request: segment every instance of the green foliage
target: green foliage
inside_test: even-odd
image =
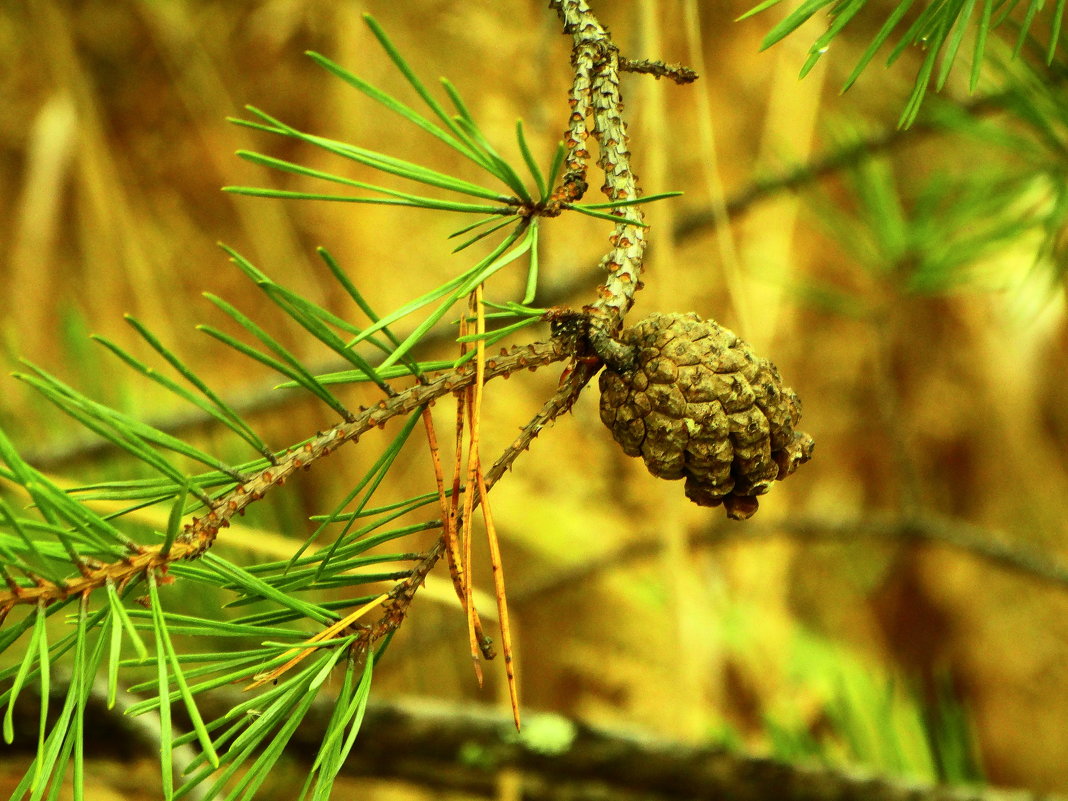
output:
[[[1034,24],[1042,15],[1045,0],[1027,0],[1021,19],[1013,13],[1021,5],[1019,0],[940,0],[919,4],[918,12],[912,14],[915,0],[898,0],[844,83],[843,91],[851,87],[882,47],[897,33],[897,39],[886,60],[889,67],[912,46],[924,52],[913,86],[899,122],[906,127],[915,121],[928,88],[933,83],[937,91],[943,88],[967,37],[971,42],[970,89],[975,92],[991,34],[1010,31],[1015,39],[1013,55],[1018,56],[1028,42]],[[828,29],[813,42],[801,71],[802,77],[810,71],[854,18],[861,19],[865,12],[869,19],[881,13],[870,0],[806,0],[776,24],[764,38],[763,47],[770,47],[792,33],[817,14],[824,12],[828,15]],[[1048,33],[1044,56],[1047,64],[1052,64],[1057,54],[1066,0],[1057,0],[1048,14]],[[778,5],[781,0],[765,0],[744,15],[743,19]]]
[[[824,230],[855,266],[885,292],[881,300],[856,287],[847,291],[818,279],[803,279],[794,285],[797,296],[834,313],[869,319],[887,297],[911,294],[933,295],[965,291],[1018,292],[1041,286],[1047,301],[1064,273],[1062,235],[1068,224],[1068,106],[1056,81],[1046,80],[1031,64],[993,56],[991,66],[1008,88],[967,108],[935,98],[927,114],[928,131],[953,143],[953,151],[930,164],[910,153],[904,156],[867,154],[864,147],[876,139],[867,128],[840,123],[832,135],[837,144],[833,153],[861,155],[844,162],[835,189],[815,188],[806,193],[806,206],[815,224]],[[1061,75],[1065,66],[1057,60],[1052,67]]]
[[[953,176],[937,173],[931,176],[913,197],[902,197],[889,161],[874,160],[862,163],[848,173],[851,206],[843,208],[824,203],[817,218],[857,264],[897,292],[936,294],[968,287],[981,287],[988,281],[983,262],[1013,246],[1029,233],[1040,231],[1043,221],[1032,205],[1018,202],[1022,194],[1028,193],[1030,180],[1012,172],[997,180],[992,174]],[[1003,286],[1006,278],[995,279],[995,286]]]
[[[817,632],[799,628],[789,640],[784,659],[785,673],[781,695],[762,715],[762,728],[774,758],[787,762],[814,762],[825,765],[860,766],[879,775],[903,777],[909,780],[946,784],[981,784],[984,780],[976,739],[970,719],[947,676],[938,677],[926,688],[875,665]],[[762,645],[752,634],[759,626],[755,611],[741,604],[727,611],[726,644],[735,658],[746,664],[768,658],[760,653]],[[712,738],[734,748],[740,748],[741,735],[728,726]]]

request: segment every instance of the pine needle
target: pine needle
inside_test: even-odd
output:
[[[487,641],[476,609],[468,610],[465,586],[465,575],[456,527],[459,492],[460,446],[462,442],[462,416],[460,418],[461,427],[457,436],[457,465],[454,474],[454,488],[451,497],[446,494],[444,485],[443,472],[434,424],[429,408],[424,408],[422,415],[427,434],[428,443],[435,472],[439,502],[442,514],[442,535],[445,545],[445,553],[452,583],[462,607],[469,619],[469,628],[473,630],[472,645],[473,654],[480,650],[485,654],[485,648],[481,645]],[[476,666],[476,677],[481,670]],[[462,408],[457,413],[462,415]]]
[[[488,499],[488,489],[479,463],[477,478],[490,555],[490,561],[498,610],[498,617],[501,634],[501,644],[512,712],[517,732],[521,726],[515,660],[514,662],[503,566],[498,539]]]
[[[467,480],[465,485],[462,527],[459,538],[463,545],[463,554],[460,563],[463,568],[461,574],[463,594],[462,602],[468,618],[468,630],[473,664],[479,687],[483,687],[483,675],[480,656],[483,651],[484,633],[480,632],[479,619],[473,602],[471,521],[473,514],[473,495],[472,454],[477,447],[477,430],[474,426],[473,408],[480,397],[475,388],[469,388],[457,394],[456,455],[454,482],[453,511],[457,510],[459,499],[459,480],[461,471],[463,435],[465,419],[472,420],[472,427],[468,436],[468,459]],[[483,285],[479,284],[470,296],[470,310],[476,308]],[[460,336],[468,334],[468,323],[466,315],[460,322]],[[461,342],[461,356],[466,352],[467,345]]]
[[[313,652],[318,644],[325,640],[333,639],[335,635],[343,631],[367,613],[389,598],[389,592],[382,594],[326,628],[286,653],[295,653],[294,657],[279,667],[265,674],[256,676],[253,682],[243,688],[247,691],[271,682],[295,666]]]

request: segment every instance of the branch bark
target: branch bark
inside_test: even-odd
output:
[[[890,516],[872,516],[835,520],[816,517],[792,517],[777,521],[751,519],[741,526],[735,521],[725,520],[690,535],[688,545],[692,548],[707,548],[738,541],[763,542],[772,537],[781,536],[807,543],[830,542],[854,543],[859,539],[882,540],[889,544],[945,546],[985,562],[996,568],[1068,590],[1068,564],[1050,559],[1049,555],[1037,550],[1005,544],[998,533],[957,519],[926,513],[906,519]],[[523,603],[564,588],[581,584],[607,569],[659,554],[663,546],[661,538],[650,537],[631,543],[603,557],[555,573],[544,580],[525,584],[511,594],[516,602]]]
[[[95,590],[110,582],[120,587],[151,570],[163,570],[173,561],[195,558],[211,547],[220,529],[228,526],[231,519],[286,481],[296,470],[308,467],[346,443],[358,440],[361,435],[399,415],[411,412],[442,397],[472,384],[477,379],[474,367],[467,366],[438,377],[426,384],[418,384],[363,411],[352,421],[338,424],[279,457],[277,461],[215,500],[210,511],[187,524],[167,552],[160,546],[140,546],[138,551],[121,560],[85,569],[81,576],[64,582],[39,579],[29,586],[16,586],[0,592],[0,621],[14,606],[44,604]],[[510,351],[487,361],[485,375],[487,379],[549,364],[564,359],[568,354],[561,341],[554,339],[547,343],[537,343]]]
[[[606,177],[601,190],[610,201],[637,201],[640,195],[637,178],[631,167],[626,123],[623,117],[624,106],[620,86],[620,55],[607,30],[600,24],[585,0],[551,0],[550,5],[559,15],[566,33],[573,38],[572,64],[576,72],[568,102],[572,109],[569,126],[565,134],[567,177],[585,185],[588,152],[584,145],[588,135],[586,117],[593,117],[593,133],[599,145],[598,163]],[[609,239],[612,247],[600,261],[607,274],[605,282],[598,290],[599,297],[586,308],[592,313],[590,340],[597,350],[597,337],[606,337],[618,330],[640,287],[646,241],[641,206],[628,205],[614,211],[621,219]]]
[[[581,799],[670,801],[694,798],[728,798],[732,801],[1065,801],[1058,796],[991,788],[950,787],[877,776],[861,770],[797,764],[736,752],[718,745],[691,746],[647,734],[598,727],[553,714],[529,714],[522,734],[515,733],[510,715],[491,708],[422,699],[371,700],[356,744],[341,773],[347,776],[408,782],[437,791],[458,791],[493,799],[501,771],[516,771],[525,801],[567,801]],[[87,704],[85,725],[89,731],[111,733],[86,741],[89,754],[126,759],[139,753],[149,756],[158,753],[159,743],[152,731],[107,706],[103,687],[96,687]],[[318,699],[289,744],[287,755],[309,767],[316,757],[333,704],[329,699]],[[16,703],[17,736],[9,752],[33,753],[36,749],[36,725],[40,701],[36,685],[26,687]],[[197,702],[203,715],[222,716],[243,698],[235,690],[201,696]],[[53,686],[52,710],[58,710],[67,687]],[[183,706],[173,708],[177,725],[188,726]]]

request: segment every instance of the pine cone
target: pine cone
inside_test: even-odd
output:
[[[766,493],[774,480],[782,480],[811,457],[814,443],[809,435],[793,430],[801,415],[801,402],[792,389],[783,386],[777,367],[754,354],[750,346],[725,327],[692,314],[653,315],[621,333],[620,341],[634,350],[630,365],[607,367],[600,376],[600,417],[629,456],[641,456],[652,475],[673,480],[685,478],[686,496],[701,506],[724,506],[729,517],[743,520],[756,513],[759,495]]]

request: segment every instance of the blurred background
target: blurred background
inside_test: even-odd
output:
[[[695,311],[733,328],[773,362],[804,401],[803,428],[817,439],[815,458],[763,499],[757,517],[740,524],[686,502],[681,484],[659,481],[621,453],[599,421],[595,388],[538,440],[491,496],[506,558],[523,705],[694,743],[724,742],[758,753],[826,759],[926,779],[975,779],[1042,790],[1068,790],[1068,588],[1064,521],[1068,515],[1068,346],[1055,179],[1066,167],[1054,90],[1045,131],[978,99],[1018,84],[1011,66],[986,68],[976,96],[955,73],[908,133],[895,128],[922,54],[906,53],[889,71],[878,60],[845,96],[838,91],[884,17],[862,14],[803,81],[797,75],[822,21],[762,53],[760,41],[785,10],[735,22],[751,3],[617,0],[595,7],[625,55],[694,65],[702,79],[688,87],[631,75],[624,80],[634,165],[647,193],[682,189],[684,197],[651,205],[648,274],[632,319],[657,311]],[[193,329],[220,320],[204,290],[233,302],[317,365],[329,361],[286,323],[215,245],[224,241],[280,282],[345,316],[354,311],[313,250],[326,246],[383,312],[474,262],[445,240],[464,221],[443,213],[224,195],[223,184],[301,188],[299,178],[267,172],[233,156],[241,147],[336,170],[325,154],[228,124],[248,103],[300,128],[475,178],[467,164],[314,65],[302,52],[316,50],[402,97],[408,91],[359,18],[372,12],[424,78],[450,77],[493,142],[516,160],[514,121],[521,116],[535,152],[546,165],[566,122],[569,44],[542,0],[365,2],[168,0],[26,0],[0,6],[0,358],[7,374],[25,357],[105,401],[210,443],[219,432],[182,426],[186,413],[86,339],[95,331],[148,358],[122,314],[135,314],[242,407],[271,442],[294,442],[331,423],[323,406],[267,390],[276,379]],[[506,704],[503,678],[492,664],[482,692],[471,675],[462,613],[430,584],[376,675],[374,693]],[[274,558],[312,531],[307,515],[328,511],[380,453],[361,443],[248,519],[259,535],[219,546],[232,559]],[[85,481],[104,467],[92,439],[7,375],[0,377],[0,421],[30,460],[62,481]],[[570,214],[544,227],[540,302],[580,305],[592,299],[609,224]],[[559,369],[488,385],[483,458],[504,448],[555,387]],[[99,798],[133,798],[159,772],[150,754],[134,767],[98,766]],[[403,497],[433,489],[425,453],[406,449],[385,494]],[[492,299],[517,298],[524,277],[521,269],[490,286]],[[0,756],[0,792],[17,782],[26,763]],[[816,177],[790,172],[830,154],[840,160]],[[452,425],[450,404],[437,405],[440,432]],[[489,567],[482,561],[475,579],[488,588]],[[961,753],[939,756],[939,736]]]

